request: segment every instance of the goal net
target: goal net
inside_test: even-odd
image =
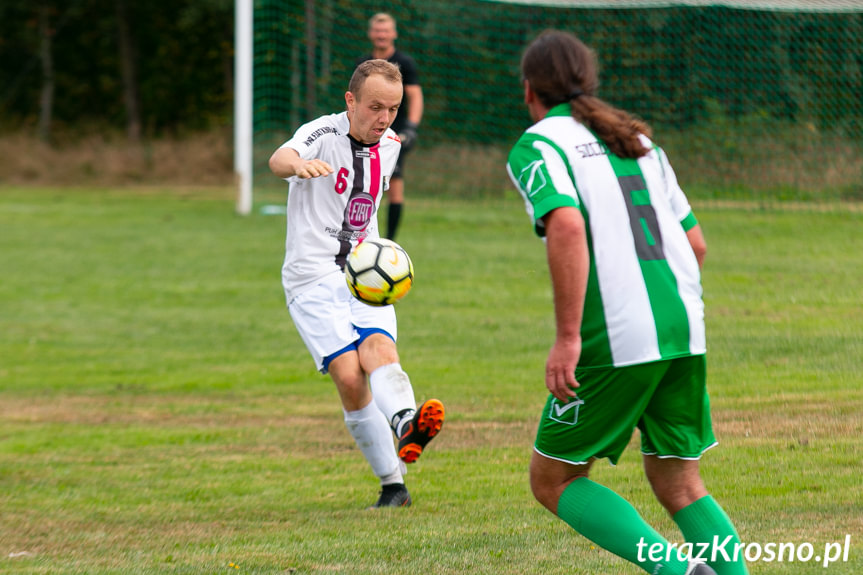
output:
[[[286,186],[266,169],[269,156],[301,124],[320,115],[344,110],[344,93],[357,58],[370,51],[366,22],[373,13],[384,10],[396,17],[399,35],[396,46],[416,59],[426,104],[417,146],[405,164],[408,196],[450,195],[464,197],[488,197],[511,193],[504,167],[505,153],[530,122],[523,104],[518,66],[523,47],[544,28],[572,31],[597,51],[600,62],[600,97],[643,118],[653,126],[656,141],[666,150],[692,202],[737,202],[758,206],[786,202],[820,206],[863,199],[863,0],[684,1],[664,2],[631,0],[598,2],[571,0],[520,1],[440,0],[398,0],[389,2],[256,0],[254,4],[252,162],[254,169],[254,207],[284,203]]]

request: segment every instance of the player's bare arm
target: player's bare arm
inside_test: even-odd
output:
[[[584,220],[579,210],[573,207],[562,207],[554,210],[544,217],[547,243],[547,254],[553,289],[556,326],[556,340],[550,351],[546,366],[546,386],[557,399],[565,402],[576,395],[575,388],[579,387],[575,377],[575,369],[581,353],[581,325],[589,268],[589,254]]]
[[[405,85],[404,90],[408,100],[410,103],[408,116],[408,120],[417,126],[421,123],[424,111],[424,106],[423,93],[420,85],[416,84],[409,85]]]
[[[277,149],[269,160],[269,166],[273,174],[281,178],[287,178],[295,176],[305,179],[329,175],[333,173],[334,169],[327,162],[317,159],[305,160],[300,157],[297,151],[292,148],[286,147]]]
[[[700,225],[695,225],[694,227],[687,231],[687,237],[696,257],[699,267],[703,269],[703,264],[707,250],[706,242],[703,235]]]

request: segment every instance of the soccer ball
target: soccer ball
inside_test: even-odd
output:
[[[391,305],[405,296],[411,290],[414,274],[413,265],[406,251],[393,241],[381,238],[363,240],[348,255],[345,268],[345,274],[348,287],[352,295],[364,303],[375,306]]]

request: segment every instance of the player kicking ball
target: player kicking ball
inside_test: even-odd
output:
[[[342,405],[346,427],[382,485],[379,498],[372,508],[409,506],[412,500],[404,481],[405,463],[414,463],[444,424],[445,408],[438,399],[428,399],[418,409],[409,375],[402,369],[396,343],[398,334],[394,306],[370,306],[351,296],[344,275],[345,262],[353,247],[366,238],[379,238],[377,211],[396,164],[402,143],[390,127],[402,103],[402,78],[398,67],[383,60],[370,60],[359,65],[352,75],[345,98],[347,111],[318,118],[300,127],[270,158],[271,172],[288,181],[286,254],[282,270],[282,281],[291,318],[321,374],[329,374],[337,389]],[[393,433],[399,442],[396,450]]]

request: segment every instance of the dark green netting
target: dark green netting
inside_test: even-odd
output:
[[[503,164],[507,149],[530,122],[523,105],[518,65],[522,48],[541,30],[551,27],[573,31],[597,51],[601,65],[601,97],[642,117],[653,126],[657,142],[666,149],[685,189],[694,200],[765,202],[809,202],[815,205],[863,198],[863,2],[808,3],[818,10],[742,9],[724,6],[670,5],[638,8],[556,7],[470,0],[407,0],[392,2],[321,0],[311,3],[259,0],[255,3],[254,100],[256,202],[283,200],[284,187],[269,174],[265,164],[271,152],[305,120],[344,109],[344,93],[356,58],[369,50],[366,21],[376,11],[389,11],[398,21],[398,48],[410,53],[418,63],[426,104],[418,147],[408,161],[409,194],[443,194],[483,196],[510,193]]]

